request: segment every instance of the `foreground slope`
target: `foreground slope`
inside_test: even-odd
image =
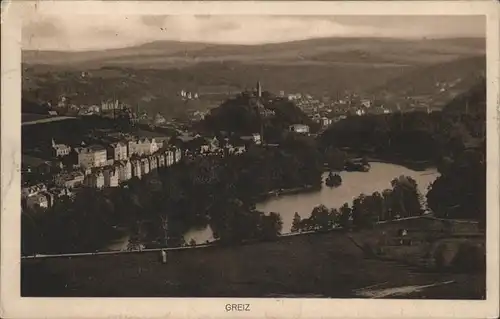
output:
[[[22,261],[22,296],[61,296],[142,297],[267,297],[275,296],[300,297],[308,296],[319,297],[354,298],[358,289],[380,284],[386,287],[400,287],[414,285],[428,285],[453,280],[449,285],[411,294],[413,298],[470,299],[484,299],[485,283],[485,274],[436,273],[419,271],[403,264],[370,259],[343,233],[331,232],[324,234],[315,234],[285,237],[275,242],[251,244],[245,246],[200,248],[168,252],[168,264],[161,264],[159,252],[127,253],[123,254],[65,258],[54,258]]]

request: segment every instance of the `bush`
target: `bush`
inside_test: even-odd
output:
[[[439,244],[434,253],[435,265],[438,270],[449,270],[452,266],[458,252],[459,248],[459,243],[453,242],[445,242],[440,244]]]
[[[486,255],[485,246],[480,244],[474,243],[468,243],[466,242],[461,245],[455,257],[453,264],[453,268],[458,271],[465,272],[480,272],[485,270],[486,262]]]
[[[436,268],[441,271],[448,270],[446,271],[467,272],[480,272],[485,270],[486,256],[485,251],[485,247],[483,244],[467,242],[446,242],[438,244],[438,245],[433,254],[435,262]]]

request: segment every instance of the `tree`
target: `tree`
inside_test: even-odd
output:
[[[363,194],[354,199],[352,207],[352,213],[353,223],[355,227],[362,228],[368,228],[372,227],[377,217],[370,209],[370,198]]]
[[[315,228],[320,230],[322,231],[326,231],[332,228],[333,226],[333,220],[331,215],[328,209],[323,205],[319,205],[314,208],[311,214],[311,215],[310,219]]]
[[[302,229],[300,227],[301,225],[301,218],[297,211],[295,212],[291,228],[291,232],[294,233],[298,232]]]
[[[347,230],[350,226],[350,223],[352,215],[352,211],[348,203],[345,203],[340,209],[340,215],[338,221],[338,223],[342,228]]]
[[[370,197],[370,203],[371,207],[370,208],[378,219],[379,220],[385,220],[385,210],[384,199],[382,195],[378,192],[374,192]]]
[[[267,216],[262,216],[263,221],[262,222],[262,238],[265,240],[271,240],[275,239],[280,235],[282,228],[283,223],[280,214],[273,212],[272,212]]]
[[[326,163],[328,163],[329,168],[333,170],[342,171],[344,168],[347,157],[346,153],[337,148],[331,147],[331,146],[326,149],[325,154],[325,159]]]
[[[341,215],[340,211],[338,210],[339,209],[333,208],[329,210],[330,219],[332,222],[332,227],[338,227],[340,223],[339,223]]]
[[[422,206],[421,194],[419,193],[418,188],[416,181],[412,178],[407,176],[401,176],[396,178],[391,181],[392,189],[392,206],[392,212],[402,217],[407,217],[420,215],[423,211]]]
[[[484,154],[482,150],[475,150],[473,151],[465,151],[457,156],[453,162],[449,165],[448,169],[431,184],[427,196],[427,206],[435,215],[445,218],[469,218],[479,220],[484,224],[486,216],[486,164],[484,160]]]
[[[382,192],[383,202],[383,214],[381,218],[381,220],[392,220],[394,216],[393,215],[392,209],[393,205],[393,193],[392,189],[386,189]]]

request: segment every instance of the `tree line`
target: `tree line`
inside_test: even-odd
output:
[[[420,216],[424,211],[422,204],[422,196],[419,191],[416,181],[412,178],[407,176],[401,176],[391,181],[391,188],[380,192],[375,192],[370,195],[361,194],[353,200],[352,204],[346,203],[339,208],[332,208],[330,209],[323,205],[316,206],[312,211],[309,217],[303,218],[297,213],[295,213],[291,230],[292,232],[315,231],[326,231],[336,228],[352,229],[350,228],[362,229],[372,227],[376,222],[416,216]]]

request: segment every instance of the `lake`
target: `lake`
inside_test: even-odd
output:
[[[371,168],[369,172],[340,172],[339,174],[342,178],[342,185],[337,188],[331,188],[324,186],[319,190],[296,194],[283,195],[270,198],[256,205],[257,209],[266,213],[272,212],[276,212],[281,215],[283,222],[283,228],[282,233],[289,233],[295,211],[303,218],[309,217],[314,207],[322,204],[329,208],[339,208],[345,203],[352,204],[353,199],[363,193],[367,195],[371,194],[376,191],[380,192],[391,187],[390,183],[392,179],[402,175],[410,176],[415,179],[422,195],[426,195],[428,186],[440,175],[434,167],[423,171],[417,171],[398,165],[388,163],[370,162]],[[210,226],[203,229],[194,229],[186,233],[184,237],[187,243],[193,239],[199,244],[214,240]],[[108,249],[115,250],[125,249],[128,241],[128,236],[111,245]],[[323,173],[324,180],[329,173]]]
[[[387,163],[370,162],[371,168],[369,172],[340,172],[339,174],[342,178],[342,185],[337,188],[331,188],[324,186],[320,190],[296,194],[284,195],[270,198],[256,205],[257,210],[267,213],[272,212],[276,212],[281,215],[283,222],[283,228],[282,233],[289,233],[295,212],[298,212],[301,217],[305,218],[309,217],[314,207],[322,204],[329,208],[339,208],[345,203],[352,204],[353,199],[363,193],[367,195],[371,194],[376,191],[380,192],[391,187],[391,180],[401,175],[409,176],[415,179],[422,195],[426,195],[428,186],[440,175],[435,168],[419,171],[412,170],[403,166]],[[185,239],[188,243],[192,238],[198,243],[202,243],[213,240],[212,232],[209,226],[205,229],[189,231],[185,236]],[[329,174],[324,173],[323,180]]]

